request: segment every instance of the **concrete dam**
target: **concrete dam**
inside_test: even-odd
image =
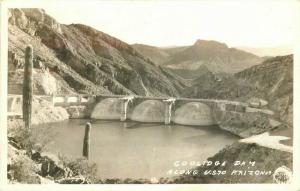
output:
[[[129,119],[140,122],[158,122],[168,124],[172,122],[180,124],[199,125],[211,125],[215,124],[212,116],[210,107],[205,104],[198,102],[191,102],[177,107],[171,103],[158,100],[146,100],[139,103],[127,103],[121,100],[114,98],[106,98],[97,104],[91,114],[91,118],[96,119],[112,119],[124,121],[124,120]]]
[[[245,116],[253,114],[273,115],[273,111],[252,107],[247,103],[226,100],[204,99],[179,98],[169,97],[136,96],[134,95],[90,95],[76,94],[78,95],[63,95],[39,96],[37,97],[50,101],[55,106],[59,106],[67,108],[74,107],[83,107],[86,118],[108,120],[117,120],[124,121],[129,120],[143,122],[155,123],[155,122],[168,124],[173,123],[184,125],[192,125],[205,126],[218,124],[223,116],[229,113],[231,118],[237,116],[236,118],[242,115]],[[14,114],[10,111],[14,106],[14,102],[21,102],[17,99],[22,99],[22,95],[8,95],[8,113]],[[227,116],[225,120],[229,120]]]

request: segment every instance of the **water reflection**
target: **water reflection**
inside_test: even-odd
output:
[[[172,125],[166,126],[162,124],[154,123],[142,123],[130,121],[126,122],[93,120],[91,135],[91,145],[90,160],[96,162],[99,170],[98,175],[102,178],[140,178],[163,177],[167,177],[167,171],[174,168],[174,162],[180,160],[194,161],[205,160],[216,153],[227,145],[232,143],[238,139],[238,138],[226,132],[222,131],[215,126],[197,127],[178,125]],[[56,134],[52,139],[54,144],[47,145],[46,149],[51,152],[60,153],[77,157],[81,157],[82,151],[82,145],[86,120],[70,120],[66,122],[51,124],[40,126],[35,129],[47,128],[52,127],[50,131]]]

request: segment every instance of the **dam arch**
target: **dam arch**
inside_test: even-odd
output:
[[[140,103],[134,107],[130,118],[131,120],[141,122],[159,122],[163,123],[165,120],[164,113],[165,115],[165,105],[162,101],[158,100],[147,100]]]
[[[122,102],[120,99],[116,98],[105,98],[96,104],[91,114],[91,118],[94,119],[101,119],[106,120],[104,119],[111,120],[120,120],[121,116],[121,110]]]
[[[186,125],[195,125],[200,126],[215,125],[216,123],[214,119],[212,114],[212,110],[210,106],[204,103],[198,102],[191,102],[183,104],[175,110],[174,115],[172,118],[172,121],[177,124]]]
[[[164,99],[151,99],[135,98],[132,96],[127,96],[125,97],[119,97],[105,98],[100,100],[95,106],[91,114],[91,118],[96,119],[118,120],[125,121],[128,119],[139,122],[157,123],[162,123],[169,124],[172,122],[177,124],[186,125],[194,125],[201,126],[212,125],[216,124],[213,118],[212,110],[209,104],[204,103],[195,101],[190,102],[186,101],[178,101],[174,98]]]

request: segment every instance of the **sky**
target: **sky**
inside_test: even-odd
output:
[[[201,1],[91,1],[83,3],[78,1],[71,3],[64,1],[64,4],[60,3],[53,4],[43,7],[48,14],[52,16],[59,22],[64,24],[79,23],[91,26],[97,29],[120,39],[130,44],[137,43],[146,44],[163,47],[189,45],[193,44],[197,39],[214,40],[226,43],[229,47],[267,47],[284,46],[293,44],[296,30],[295,25],[299,8],[294,1],[266,1],[262,2],[254,1],[214,1],[203,0]]]

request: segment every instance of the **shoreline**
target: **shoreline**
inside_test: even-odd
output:
[[[162,177],[158,180],[140,179],[131,179],[131,178],[120,180],[122,179],[111,179],[101,180],[97,178],[92,182],[89,181],[91,180],[86,180],[81,177],[80,178],[76,177],[70,177],[65,180],[66,181],[70,181],[75,178],[78,181],[89,183],[100,183],[160,183],[171,183],[169,184],[176,183],[183,183],[187,182],[192,183],[197,183],[201,182],[204,183],[208,183],[212,180],[209,179],[214,179],[214,176],[206,176],[208,175],[202,176],[202,175],[198,177],[193,176],[192,180],[194,181],[190,182],[191,179],[189,175],[179,175],[179,177],[175,175],[176,176],[168,177]],[[239,141],[243,139],[243,138],[239,136],[238,136],[240,139],[229,146],[226,147],[220,150],[212,156],[208,157],[208,161],[210,159],[214,159],[219,153],[226,150],[229,152],[235,147],[245,147],[242,145],[254,145],[252,144],[242,143]],[[265,147],[254,144],[258,148],[266,148],[264,149],[267,153],[268,152],[272,153],[274,149],[270,149]],[[202,167],[196,167],[189,169],[192,170],[200,170],[197,168],[204,168]],[[224,131],[229,133],[232,134],[232,133],[225,130],[219,127],[218,128],[222,131]],[[47,180],[55,182],[55,180]],[[218,182],[218,179],[215,179],[216,182]],[[9,142],[10,146],[12,146],[11,142],[10,144]],[[110,120],[104,120],[107,121],[112,121]],[[60,182],[56,181],[58,183],[62,183]],[[98,120],[94,120],[92,121],[96,121]],[[137,122],[140,123],[142,122]],[[46,157],[48,156],[43,156]]]

